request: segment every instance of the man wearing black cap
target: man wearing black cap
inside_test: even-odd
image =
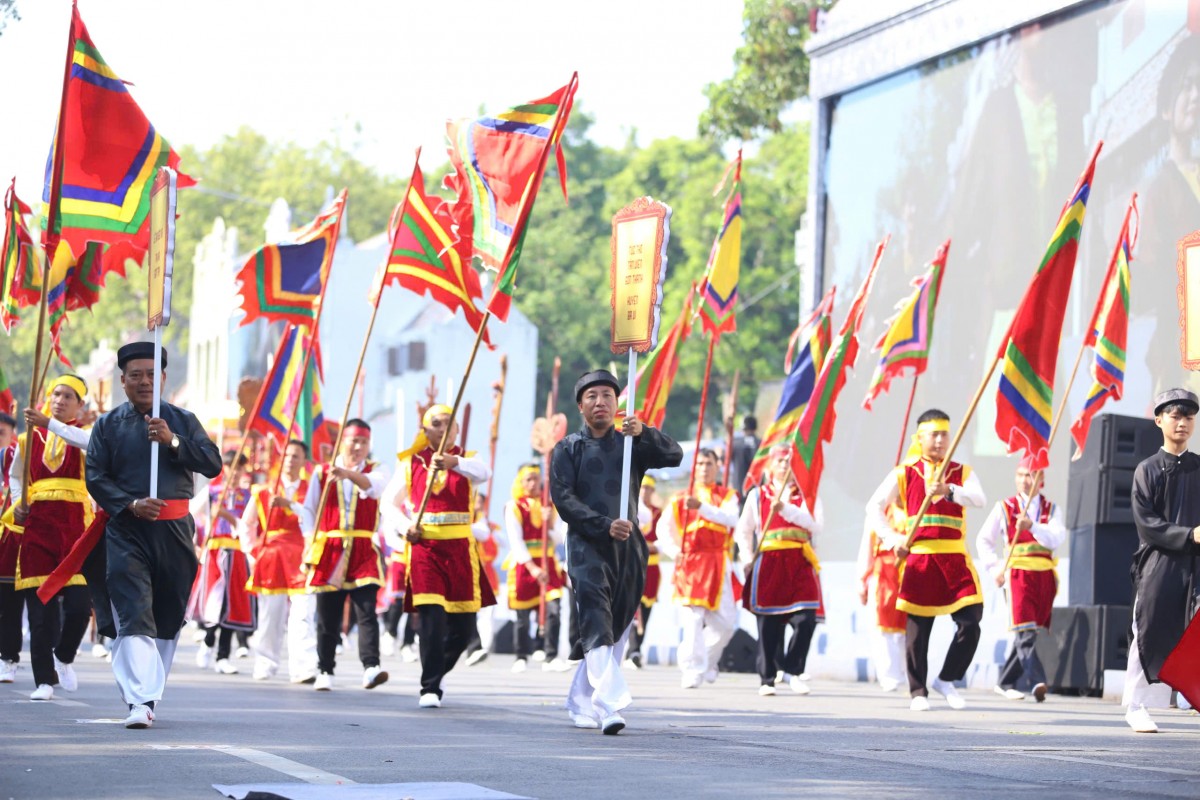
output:
[[[585,657],[578,667],[566,704],[576,727],[601,729],[606,734],[616,734],[626,725],[619,712],[633,701],[620,669],[630,627],[642,596],[649,548],[636,523],[638,491],[646,470],[677,466],[682,460],[682,450],[672,439],[632,417],[625,418],[619,433],[614,426],[619,383],[606,369],[585,373],[575,384],[575,397],[585,425],[558,443],[551,459],[552,498],[559,515],[567,524],[567,561],[579,622],[580,641]],[[627,508],[620,508],[624,436],[634,438]]]
[[[116,638],[112,650],[114,676],[130,712],[124,723],[127,728],[147,728],[153,723],[155,703],[161,699],[198,564],[193,547],[194,523],[187,508],[194,491],[194,472],[215,479],[222,467],[220,453],[192,413],[163,401],[160,406],[160,417],[151,417],[155,371],[153,344],[146,342],[126,344],[117,352],[122,384],[129,401],[100,417],[94,426],[86,458],[87,491],[108,516],[104,550],[107,561],[105,586],[92,588],[95,608],[112,607],[115,613]],[[151,442],[159,443],[158,498],[149,497]],[[162,352],[160,379],[165,381],[166,351]]]
[[[1134,555],[1133,574],[1135,588],[1133,634],[1130,644],[1123,702],[1127,707],[1126,721],[1136,733],[1154,733],[1158,730],[1147,709],[1169,707],[1171,687],[1161,682],[1159,674],[1165,660],[1179,642],[1196,606],[1197,558],[1200,554],[1200,457],[1186,450],[1200,402],[1191,391],[1173,388],[1155,397],[1155,422],[1163,432],[1163,448],[1139,464],[1135,471],[1132,498],[1134,520],[1138,528],[1139,546]]]

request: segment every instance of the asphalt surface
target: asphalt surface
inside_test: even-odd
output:
[[[561,705],[571,673],[510,672],[512,657],[493,656],[475,667],[459,666],[447,680],[444,707],[434,710],[417,709],[418,665],[387,657],[391,681],[373,691],[362,690],[358,665],[344,656],[336,690],[325,694],[280,680],[254,682],[246,659],[238,676],[217,675],[194,666],[195,645],[182,643],[157,720],[151,730],[127,731],[109,665],[82,652],[78,659],[79,691],[35,704],[26,654],[16,683],[0,685],[4,738],[0,751],[0,798],[220,798],[213,785],[282,784],[315,797],[367,796],[372,784],[459,783],[531,798],[928,797],[1200,797],[1200,717],[1191,712],[1160,712],[1158,735],[1135,735],[1125,726],[1121,708],[1110,702],[1052,695],[1045,704],[1007,701],[988,692],[965,691],[969,708],[955,712],[935,698],[931,713],[909,712],[907,697],[869,684],[813,681],[813,694],[799,697],[783,686],[776,697],[758,697],[756,675],[732,674],[698,690],[681,690],[675,667],[652,667],[629,674],[636,705],[625,714],[630,726],[617,737],[572,728]],[[465,787],[410,786],[373,793],[377,797],[471,798]]]

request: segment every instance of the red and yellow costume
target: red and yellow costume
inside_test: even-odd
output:
[[[249,591],[262,595],[285,594],[302,594],[306,592],[306,576],[302,566],[305,543],[298,516],[289,508],[272,507],[268,486],[254,486],[252,502],[258,519],[259,542],[252,552],[254,566],[247,587]],[[293,492],[286,499],[294,503],[303,503],[308,491],[308,480],[301,478]]]
[[[316,534],[306,562],[313,566],[307,577],[310,591],[323,592],[353,589],[365,585],[383,586],[384,580],[382,556],[376,540],[380,514],[379,499],[363,497],[357,486],[352,486],[348,502],[340,480],[328,489],[324,508],[316,526]],[[325,491],[330,467],[321,466],[314,478],[320,491]],[[368,461],[360,471],[368,475],[379,465]]]
[[[966,547],[964,507],[943,496],[930,503],[917,529],[909,554],[899,572],[899,598],[896,604],[897,610],[928,617],[952,613],[966,606],[983,602],[978,576]],[[936,474],[938,465],[915,456],[896,468],[899,497],[910,519],[905,521],[905,531],[911,523],[911,516],[918,512],[926,496],[926,473]],[[969,467],[951,461],[942,476],[942,482],[961,486],[970,474]]]
[[[730,563],[733,541],[731,527],[718,524],[702,517],[698,510],[690,511],[684,506],[684,497],[680,496],[673,499],[664,513],[672,513],[676,531],[680,531],[680,550],[675,562],[673,581],[676,601],[681,604],[701,607],[715,611],[720,607],[721,593],[729,583]],[[695,486],[693,494],[702,503],[720,507],[734,494],[732,489],[715,484],[708,486]]]
[[[1016,542],[1010,563],[1009,581],[1012,622],[1011,629],[1015,631],[1038,628],[1049,628],[1053,603],[1057,591],[1058,581],[1055,569],[1057,561],[1052,550],[1036,540],[1031,530],[1017,531],[1016,521],[1021,514],[1023,506],[1023,498],[1011,497],[1003,501],[1007,535],[1006,540],[1011,548],[1015,536]],[[1040,512],[1033,522],[1048,525],[1055,509],[1052,503],[1042,501]]]
[[[545,601],[558,600],[562,595],[566,579],[556,559],[553,541],[548,541],[543,547],[543,523],[550,524],[544,517],[545,511],[540,498],[514,492],[513,511],[521,528],[523,542],[534,564],[545,569],[549,575],[545,590]],[[530,572],[528,563],[518,563],[511,559],[508,570],[508,606],[515,611],[539,607],[541,600],[541,586]]]
[[[60,437],[44,429],[33,428],[31,438],[28,432],[20,437],[22,452],[27,445],[30,453],[30,484],[23,488],[23,499],[30,509],[23,528],[10,524],[13,533],[19,533],[19,545],[14,572],[15,590],[38,588],[65,557],[93,519],[93,505],[85,487],[84,474],[85,452],[69,445]],[[81,585],[85,583],[83,576],[76,573],[67,581],[67,585]]]
[[[819,574],[820,564],[811,543],[811,532],[788,521],[781,512],[771,516],[771,507],[776,497],[776,489],[765,484],[758,489],[757,500],[760,525],[770,519],[767,530],[760,530],[758,535],[761,540],[760,554],[755,564],[753,572],[742,591],[743,606],[753,613],[760,615],[790,614],[803,609],[817,609],[817,618],[823,618],[824,612]],[[792,486],[785,503],[803,509],[803,498]]]
[[[421,540],[410,544],[405,608],[408,612],[421,605],[440,605],[449,613],[470,613],[495,603],[494,592],[484,573],[472,530],[474,493],[469,478],[453,469],[437,471],[421,523],[423,534]],[[431,471],[430,463],[437,450],[430,446],[425,446],[405,460],[401,468],[406,470],[410,507],[419,508]],[[450,455],[464,456],[462,449],[456,446],[445,451]]]
[[[652,606],[656,602],[661,582],[660,554],[657,550],[657,527],[662,514],[662,508],[651,507],[651,520],[643,534],[648,544],[655,548],[648,556],[645,585],[641,602],[643,606]]]
[[[869,533],[866,568],[864,572],[864,579],[873,578],[875,583],[875,601],[877,625],[880,630],[886,633],[904,633],[906,629],[907,614],[897,609],[896,605],[899,598],[899,561],[894,550],[885,548],[878,534],[873,531]],[[907,514],[901,509],[892,504],[887,511],[895,530],[904,530]]]
[[[9,493],[9,474],[13,466],[15,449],[12,445],[0,452],[0,513],[0,582],[12,583],[15,578],[18,551],[20,542],[18,533],[7,523],[8,511],[11,504]]]
[[[247,586],[250,576],[249,562],[235,531],[227,520],[213,514],[211,527],[207,532],[201,545],[203,553],[199,570],[196,577],[189,606],[189,615],[207,626],[218,625],[236,630],[253,631],[257,623],[257,611],[254,598]],[[226,510],[239,519],[251,498],[251,490],[238,487],[228,491],[225,496]],[[210,508],[215,508],[221,500],[223,481],[215,481],[208,486]]]

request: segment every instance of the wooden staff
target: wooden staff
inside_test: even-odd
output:
[[[499,359],[500,377],[498,381],[493,384],[494,403],[493,404],[491,424],[489,431],[489,476],[487,484],[487,492],[485,497],[484,516],[490,525],[490,511],[494,482],[495,466],[500,419],[504,393],[506,388],[507,358],[506,354],[500,354]]]
[[[463,419],[460,435],[460,447],[465,451],[467,448],[468,435],[471,417],[472,407],[470,403],[467,403],[464,408]]]
[[[734,448],[735,422],[740,373],[740,369],[735,369],[730,395],[730,412],[726,420],[727,438],[726,450],[724,459],[723,484],[728,487],[730,481],[732,462],[732,453]]]
[[[29,408],[36,408],[40,387],[38,366],[42,361],[42,350],[44,345],[45,329],[48,301],[48,288],[50,269],[48,257],[43,263],[37,334],[30,387]],[[24,494],[21,501],[25,508],[29,506],[29,489],[31,480],[32,428],[26,425],[26,444],[22,451],[23,462],[22,469]]]
[[[895,462],[898,465],[903,462],[907,442],[909,441],[908,432],[908,427],[911,417],[911,413],[915,397],[918,382],[920,374],[918,373],[914,375],[912,385],[907,403],[897,455]]]
[[[557,356],[553,365],[551,389],[548,395],[546,409],[546,419],[551,431],[551,443],[544,456],[544,471],[542,483],[542,544],[541,567],[543,574],[548,575],[549,561],[548,557],[550,518],[551,509],[550,472],[554,443],[554,418],[558,393],[561,359]],[[544,637],[546,612],[546,583],[539,580],[538,637]]]

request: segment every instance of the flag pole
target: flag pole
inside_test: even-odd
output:
[[[505,389],[507,370],[507,357],[504,353],[499,355],[500,378],[498,382],[493,385],[494,399],[491,424],[489,431],[489,476],[487,484],[487,493],[485,498],[484,517],[490,523],[490,508],[494,483],[495,463],[496,459],[500,417]]]
[[[698,462],[702,439],[711,372],[715,347],[719,336],[715,332],[710,339],[707,355],[704,378],[700,403],[695,446],[689,478],[687,496],[692,496],[695,484],[695,472]],[[682,534],[690,524],[691,510],[685,508],[684,515],[684,524]]]
[[[631,491],[631,477],[633,437],[629,436],[623,436],[622,473],[620,495],[620,515],[619,519],[629,521],[629,513],[628,508]],[[627,397],[632,399],[627,401],[627,412],[633,412],[633,405],[636,401],[637,375],[637,351],[631,344],[628,348],[628,380]],[[627,419],[631,417],[636,418],[635,414],[627,413]]]
[[[41,291],[39,305],[38,325],[29,397],[29,408],[36,408],[40,387],[38,379],[38,365],[42,359],[42,349],[44,345],[45,322],[48,302],[49,260],[44,260],[43,265]],[[23,462],[22,469],[24,493],[22,499],[22,504],[28,507],[29,489],[31,477],[32,427],[26,424],[26,443],[22,450]]]
[[[906,449],[905,445],[908,440],[908,427],[910,420],[920,373],[918,371],[914,376],[904,416],[899,446],[895,463],[899,464],[902,462]]]

